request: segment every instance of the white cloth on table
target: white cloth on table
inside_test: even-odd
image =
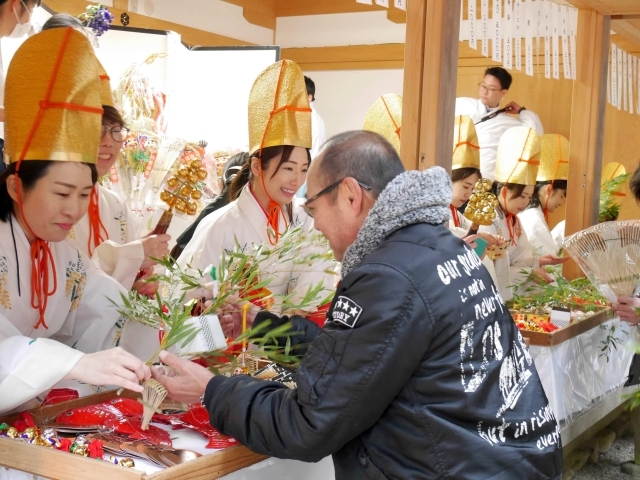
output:
[[[543,125],[538,115],[531,111],[523,110],[518,116],[502,113],[491,119],[478,124],[482,118],[499,109],[501,107],[487,108],[481,100],[467,97],[456,98],[455,107],[455,116],[462,115],[469,116],[474,122],[479,141],[481,170],[483,177],[488,178],[493,181],[495,177],[496,159],[499,140],[506,130],[513,127],[524,126],[532,128],[540,135],[544,134]]]

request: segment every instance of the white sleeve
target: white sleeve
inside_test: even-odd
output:
[[[33,339],[20,335],[5,317],[0,314],[0,414],[10,411],[50,389],[65,377],[82,357],[83,353],[51,339],[43,338]]]
[[[519,115],[519,119],[523,124],[525,126],[529,127],[533,129],[541,136],[544,134],[544,129],[541,121],[538,115],[531,111],[527,110],[523,110]]]
[[[455,103],[455,116],[462,115],[473,116],[476,112],[476,106],[473,99],[468,97],[457,97]]]
[[[127,290],[131,289],[144,259],[144,248],[141,241],[137,240],[123,245],[120,245],[110,240],[107,240],[96,248],[92,258],[94,264],[101,270],[116,280]]]
[[[523,229],[522,235],[517,240],[516,247],[509,252],[510,267],[510,276],[513,284],[519,284],[524,282],[531,273],[533,269],[539,268],[539,260],[534,256],[532,248],[526,234]]]

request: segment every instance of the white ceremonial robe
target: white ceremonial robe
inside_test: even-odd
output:
[[[191,240],[177,260],[179,267],[203,270],[212,265],[218,267],[223,251],[232,251],[237,243],[245,249],[251,249],[252,245],[269,244],[267,233],[267,218],[264,211],[251,192],[248,185],[242,191],[238,199],[208,216],[200,223]],[[267,278],[272,279],[266,288],[276,295],[293,294],[293,299],[298,300],[303,297],[309,287],[316,286],[321,280],[326,290],[320,293],[312,307],[318,306],[319,301],[335,289],[339,277],[335,274],[326,272],[333,269],[333,262],[325,260],[315,260],[312,265],[294,265],[292,261],[273,263],[261,266],[262,276],[261,281]],[[307,215],[301,207],[302,199],[293,200],[293,218],[292,227],[300,227],[314,233],[312,218]],[[318,247],[308,246],[300,252],[301,256],[311,255]],[[284,220],[280,217],[280,231],[287,229]],[[273,313],[280,313],[278,307],[273,307]]]
[[[542,208],[538,206],[526,209],[518,215],[522,227],[526,233],[535,255],[539,257],[544,256],[549,254],[557,256],[559,252],[559,248],[554,240],[546,222]]]
[[[480,159],[482,176],[493,181],[495,176],[497,149],[500,138],[505,131],[513,127],[524,126],[532,128],[540,135],[544,134],[543,124],[537,114],[528,110],[524,110],[516,116],[505,113],[500,114],[494,118],[481,123],[477,123],[484,117],[494,111],[498,110],[500,106],[489,110],[479,99],[464,97],[456,98],[455,109],[455,115],[467,115],[474,121],[480,148]]]
[[[471,227],[471,222],[465,217],[456,210],[456,214],[460,226],[456,227],[453,219],[449,219],[449,229],[453,234],[459,238],[464,238]],[[485,255],[481,260],[483,264],[487,269],[493,281],[497,286],[497,279],[493,262]]]
[[[565,232],[565,220],[563,220],[555,226],[551,232],[552,237],[558,247],[558,248],[562,248],[564,242]]]
[[[530,275],[533,269],[539,268],[539,262],[538,258],[534,256],[533,250],[524,230],[522,230],[520,235],[516,239],[516,244],[512,240],[507,250],[506,255],[493,261],[500,295],[505,302],[509,300],[517,293],[512,287],[515,285],[524,284]],[[504,215],[501,210],[491,226],[481,226],[480,231],[495,235],[500,235],[506,239],[510,239],[509,229]]]
[[[41,325],[38,329],[34,329],[39,317],[38,311],[31,306],[31,268],[30,245],[18,222],[12,218],[15,241],[15,251],[10,222],[0,222],[0,414],[21,407],[28,408],[36,405],[24,403],[42,396],[64,378],[75,365],[84,353],[91,353],[115,346],[122,331],[122,320],[115,307],[107,298],[117,299],[124,290],[118,283],[94,267],[90,261],[67,241],[51,243],[50,248],[54,259],[57,285],[56,293],[49,297],[45,314],[46,329]],[[18,288],[18,262],[20,277],[20,292]]]
[[[102,186],[98,186],[99,207],[101,219],[109,238],[93,250],[92,260],[97,267],[121,283],[125,289],[130,290],[145,258],[142,242],[137,238],[138,232],[135,218],[122,199],[114,192]],[[67,239],[86,255],[89,256],[88,240],[90,231],[88,213],[72,228]]]

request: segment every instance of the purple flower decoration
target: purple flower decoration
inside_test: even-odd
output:
[[[109,29],[110,25],[114,18],[111,12],[102,4],[98,4],[87,7],[87,11],[79,16],[79,19],[84,22],[85,26],[91,28],[97,37],[99,37]]]

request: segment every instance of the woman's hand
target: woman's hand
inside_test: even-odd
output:
[[[553,283],[554,279],[542,268],[532,269],[532,273],[534,280],[538,283],[549,283],[547,284]]]
[[[141,265],[141,269],[146,269],[152,267],[157,263],[153,258],[163,258],[169,254],[169,243],[171,236],[167,234],[162,234],[158,235],[148,235],[141,240],[143,246],[145,258]]]
[[[635,327],[640,321],[640,317],[636,309],[640,307],[640,299],[624,296],[620,296],[617,303],[612,304],[612,308],[619,317],[622,320]]]
[[[77,380],[85,383],[97,385],[114,385],[138,392],[142,392],[143,388],[138,382],[151,378],[150,368],[138,358],[119,347],[84,355],[80,359],[67,375],[65,379]]]
[[[544,266],[562,264],[566,262],[571,258],[569,257],[558,257],[554,255],[550,254],[543,256],[539,258],[539,264],[541,267]]]

